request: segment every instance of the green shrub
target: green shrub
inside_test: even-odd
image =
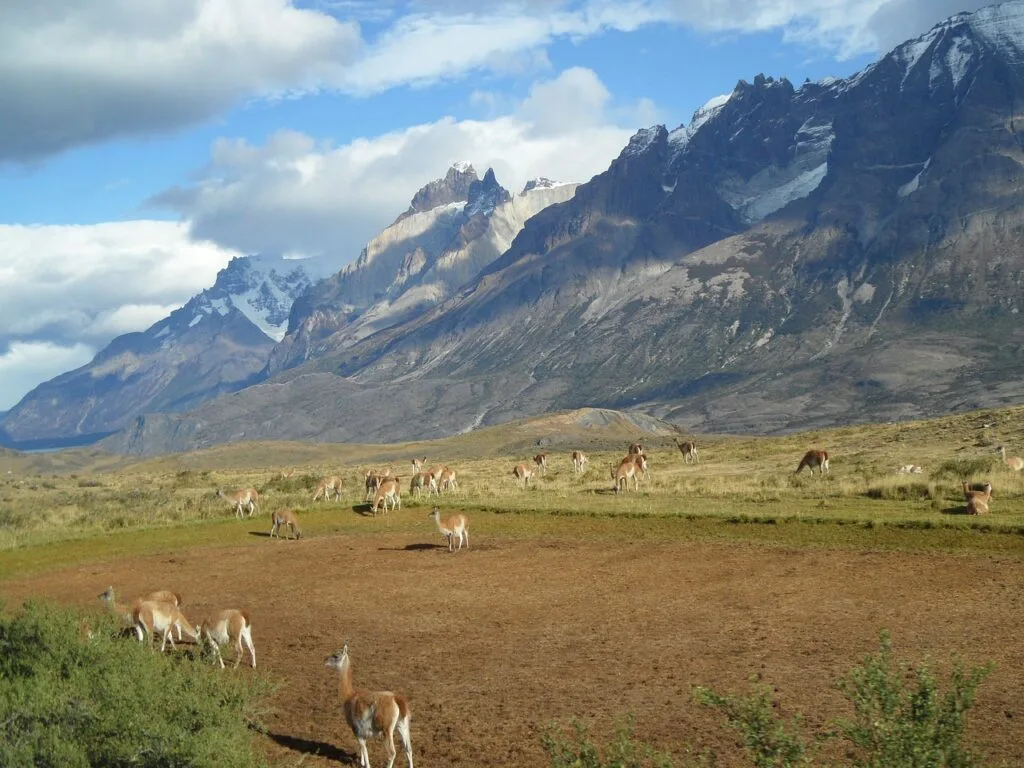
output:
[[[694,698],[703,705],[717,709],[725,714],[729,725],[740,733],[744,746],[757,768],[789,768],[793,766],[810,765],[808,745],[800,732],[802,728],[802,719],[797,714],[788,725],[779,718],[774,709],[770,686],[758,685],[753,695],[746,697],[722,695],[703,687],[695,687],[693,691]]]
[[[267,765],[254,743],[251,730],[259,698],[270,690],[264,679],[248,674],[228,674],[189,658],[181,651],[170,656],[156,653],[134,641],[118,637],[117,627],[109,617],[91,617],[92,637],[86,637],[79,616],[70,610],[30,603],[15,616],[0,614],[0,765],[75,768],[79,766],[193,768]]]
[[[977,687],[992,669],[991,665],[964,670],[960,664],[954,665],[946,690],[942,691],[933,672],[926,662],[912,668],[905,663],[894,661],[891,640],[887,632],[882,631],[880,652],[866,657],[862,665],[855,668],[840,682],[840,686],[854,705],[854,719],[839,722],[841,732],[860,751],[852,764],[861,768],[965,768],[980,765],[979,759],[964,745],[966,715],[973,705]]]
[[[542,737],[542,745],[550,760],[551,768],[672,768],[671,758],[666,754],[658,752],[646,744],[638,744],[634,737],[634,717],[629,714],[616,730],[614,740],[602,750],[593,743],[586,727],[577,720],[572,720],[572,736],[567,739],[556,724],[552,724]]]

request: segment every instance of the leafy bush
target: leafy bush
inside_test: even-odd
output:
[[[166,657],[137,643],[119,638],[116,625],[107,617],[89,619],[93,626],[91,637],[86,635],[81,619],[70,610],[30,603],[16,616],[0,615],[0,766],[47,766],[75,768],[79,766],[202,768],[217,766],[258,766],[267,764],[255,747],[250,729],[258,699],[270,689],[259,676],[227,674],[187,658],[185,652]]]
[[[726,715],[728,724],[740,733],[745,747],[757,768],[790,768],[794,766],[809,765],[808,746],[801,733],[802,721],[798,714],[789,725],[783,722],[774,711],[770,687],[761,684],[750,697],[726,696],[699,686],[694,688],[694,697],[700,704],[718,709]]]
[[[935,675],[926,662],[913,668],[894,660],[890,635],[882,631],[880,652],[869,656],[840,682],[840,686],[854,705],[854,719],[839,722],[842,733],[860,751],[853,764],[859,768],[967,768],[981,764],[979,760],[964,744],[966,714],[974,704],[977,687],[992,669],[991,665],[964,670],[960,664],[954,665],[946,691],[941,691]]]
[[[672,768],[672,762],[668,755],[656,751],[648,745],[636,743],[634,736],[634,718],[631,714],[617,727],[614,740],[601,751],[591,740],[587,728],[577,720],[572,721],[572,737],[567,739],[557,725],[552,724],[542,737],[542,745],[549,757],[551,768]]]
[[[854,718],[836,721],[837,730],[811,742],[803,735],[803,722],[798,714],[786,722],[779,715],[769,686],[758,685],[749,697],[724,695],[699,686],[692,691],[697,702],[725,713],[729,725],[740,733],[744,747],[756,768],[788,768],[812,765],[811,756],[823,739],[843,738],[850,743],[845,755],[853,762],[836,763],[861,768],[975,768],[983,763],[965,744],[966,715],[975,702],[976,689],[992,669],[992,664],[967,670],[955,663],[944,691],[927,661],[915,667],[894,660],[889,633],[880,632],[881,649],[841,679],[838,686],[853,704]],[[634,741],[631,717],[617,731],[613,742],[602,751],[592,742],[586,728],[574,721],[574,740],[565,740],[553,726],[541,740],[554,768],[671,768],[670,758]],[[701,755],[701,765],[713,764],[713,755]]]

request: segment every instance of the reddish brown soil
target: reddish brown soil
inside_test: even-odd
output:
[[[1016,559],[778,549],[724,544],[490,540],[475,536],[473,549],[456,555],[405,534],[358,537],[331,537],[96,564],[0,584],[0,595],[11,601],[42,594],[69,603],[97,606],[96,595],[111,583],[126,596],[164,587],[184,593],[186,614],[196,620],[212,607],[247,607],[252,615],[259,667],[283,683],[267,721],[271,756],[294,759],[306,753],[305,766],[352,763],[356,743],[342,720],[335,679],[322,660],[347,641],[357,686],[398,690],[412,702],[414,755],[419,766],[543,766],[540,735],[551,721],[579,717],[603,734],[622,713],[635,712],[638,736],[680,754],[687,745],[714,748],[722,765],[746,765],[720,715],[691,703],[691,685],[707,685],[723,692],[746,692],[748,676],[760,673],[776,688],[781,713],[804,712],[811,730],[824,730],[830,717],[847,712],[832,683],[876,647],[879,628],[890,628],[899,656],[917,661],[927,654],[944,663],[954,653],[971,663],[994,660],[998,668],[984,684],[970,726],[971,740],[997,764],[1024,765],[1024,655],[1020,644],[1024,566]],[[371,744],[371,761],[383,765],[383,747]]]

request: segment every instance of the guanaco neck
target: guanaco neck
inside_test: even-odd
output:
[[[347,661],[339,670],[339,690],[342,700],[346,701],[353,695],[354,691],[352,682],[351,663]]]

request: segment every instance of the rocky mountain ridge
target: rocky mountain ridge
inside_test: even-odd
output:
[[[284,336],[292,302],[329,268],[322,259],[294,260],[257,255],[235,257],[217,276],[214,285],[193,297],[185,305],[144,331],[118,336],[88,364],[39,385],[3,416],[0,426],[0,444],[83,444],[125,426],[133,416],[144,412],[186,410],[224,392],[234,391],[257,380],[276,341]]]
[[[141,419],[108,444],[120,450],[151,452],[278,434],[309,439],[388,441],[438,436],[552,410],[585,406],[636,407],[692,429],[773,432],[855,420],[902,418],[1019,401],[1024,395],[1024,336],[1016,321],[1023,299],[1024,153],[1018,120],[1024,87],[1024,3],[1014,2],[952,17],[849,78],[800,85],[760,75],[705,105],[687,125],[671,131],[660,125],[637,133],[607,171],[576,189],[573,197],[530,218],[506,251],[443,302],[371,334],[338,342],[335,331],[325,334],[315,352],[278,369],[272,379],[182,416]]]

